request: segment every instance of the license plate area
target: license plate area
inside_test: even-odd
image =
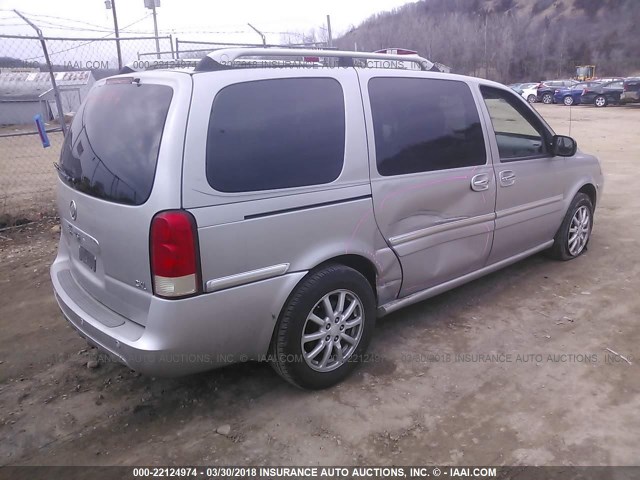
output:
[[[90,269],[94,272],[96,271],[96,257],[90,252],[85,248],[83,246],[79,246],[79,257],[80,261],[84,263]]]

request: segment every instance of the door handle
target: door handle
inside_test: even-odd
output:
[[[489,187],[489,178],[488,174],[478,174],[471,178],[471,189],[474,191],[486,191]]]
[[[514,172],[510,170],[504,170],[499,173],[499,177],[501,186],[510,186],[514,184],[515,182],[515,178],[516,176]]]

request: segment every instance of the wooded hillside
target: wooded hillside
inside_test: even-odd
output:
[[[424,57],[452,66],[453,72],[485,77],[503,82],[530,81],[573,76],[576,65],[596,64],[598,76],[624,76],[640,73],[640,0],[420,0],[392,11],[376,14],[335,41],[339,48],[369,51],[390,47],[401,47],[416,50]]]

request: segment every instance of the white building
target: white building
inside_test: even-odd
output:
[[[58,117],[50,76],[48,72],[31,71],[9,71],[3,70],[0,74],[0,125],[19,125],[32,123],[34,115],[41,114],[45,121],[49,121]],[[67,114],[76,112],[95,80],[91,71],[54,72],[60,92],[63,112]]]

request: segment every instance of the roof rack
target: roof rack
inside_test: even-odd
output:
[[[382,62],[391,60],[416,63],[421,70],[430,70],[435,67],[434,63],[417,55],[404,55],[380,53],[347,51],[291,48],[230,48],[216,50],[210,53],[196,65],[195,72],[231,69],[238,58],[255,56],[262,57],[314,57],[337,58],[339,66],[354,66],[354,59],[382,61]]]

